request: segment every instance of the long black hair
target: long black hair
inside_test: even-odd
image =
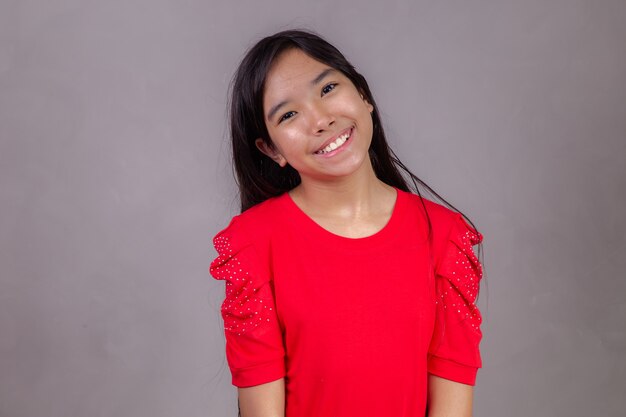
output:
[[[263,109],[263,95],[266,78],[275,60],[285,51],[296,48],[318,61],[342,72],[373,107],[372,115],[373,129],[369,155],[376,176],[382,181],[401,190],[415,193],[421,197],[420,186],[426,189],[451,209],[459,213],[477,230],[471,220],[448,202],[407,168],[388,145],[376,103],[365,79],[344,56],[340,51],[317,34],[310,31],[298,30],[286,30],[264,38],[249,49],[240,64],[231,83],[230,106],[230,131],[232,142],[232,155],[236,178],[239,189],[242,212],[255,205],[290,190],[300,184],[300,177],[297,171],[288,164],[283,169],[270,158],[259,151],[255,144],[256,138],[261,138],[269,146],[273,146],[265,124]],[[428,235],[430,239],[432,226],[424,202],[422,201],[429,228]],[[481,251],[482,243],[479,247],[479,258]]]

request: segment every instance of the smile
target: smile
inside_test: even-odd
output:
[[[349,138],[352,132],[352,128],[349,131],[338,137],[333,141],[323,148],[314,153],[319,155],[326,154],[331,152],[339,148],[345,144]]]

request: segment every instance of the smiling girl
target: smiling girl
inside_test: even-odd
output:
[[[444,200],[402,164],[387,144],[377,107],[367,83],[338,50],[314,33],[292,30],[264,38],[247,52],[233,80],[230,114],[233,158],[243,211],[213,238],[218,257],[211,263],[210,274],[226,283],[226,297],[222,306],[226,340],[226,352],[234,386],[238,387],[240,412],[243,417],[357,417],[471,416],[473,389],[480,364],[481,314],[475,304],[483,269],[472,247],[482,242],[482,235],[457,211],[421,197],[418,184]]]

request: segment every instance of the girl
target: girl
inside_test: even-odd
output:
[[[482,235],[458,212],[421,197],[418,183],[443,200],[404,166],[387,145],[377,107],[366,81],[337,49],[315,34],[291,29],[263,39],[247,52],[233,80],[230,114],[233,158],[241,199],[241,212],[213,239],[218,256],[210,266],[211,275],[226,282],[226,297],[222,306],[226,340],[226,352],[234,386],[238,387],[240,414],[244,417],[361,417],[470,416],[476,373],[482,362],[479,351],[481,315],[475,304],[483,269],[471,246],[481,243]],[[411,180],[416,194],[412,194],[402,172]]]

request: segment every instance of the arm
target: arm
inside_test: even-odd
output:
[[[232,384],[238,388],[240,413],[242,417],[285,417],[285,353],[283,336],[275,304],[272,281],[273,277],[270,269],[269,238],[255,225],[264,223],[260,220],[255,222],[255,218],[235,216],[227,228],[215,235],[214,244],[218,256],[211,264],[210,273],[216,279],[225,281],[226,296],[222,305],[221,311],[224,322],[226,345],[226,357],[232,376]]]
[[[285,390],[284,377],[275,381],[250,387],[238,389],[240,413],[241,411],[241,417],[284,417],[285,413]]]
[[[475,303],[479,289],[479,283],[482,277],[482,266],[472,247],[482,241],[482,235],[466,223],[459,213],[448,235],[447,240],[436,264],[435,279],[437,302],[435,328],[429,349],[428,364],[428,417],[472,417],[473,390],[476,380],[477,371],[482,365],[479,346],[482,336],[480,327],[482,320],[480,312]]]
[[[428,378],[428,417],[472,417],[473,386],[460,383],[445,379],[429,373]]]

